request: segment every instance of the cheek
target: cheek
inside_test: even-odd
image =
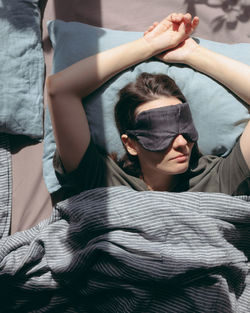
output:
[[[163,167],[161,166],[167,167],[169,163],[170,165],[169,158],[169,148],[167,151],[161,152],[156,152],[152,155],[151,156],[151,162],[157,167]]]
[[[166,156],[166,152],[154,152],[146,150],[143,148],[141,148],[138,152],[138,156],[140,161],[151,166],[156,166],[161,163],[164,162],[165,158],[167,159]]]
[[[190,152],[191,152],[194,146],[194,143],[193,142],[190,142],[189,141],[188,146],[190,150]]]

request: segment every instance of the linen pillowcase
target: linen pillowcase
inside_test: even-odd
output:
[[[116,102],[118,91],[129,82],[134,80],[140,72],[164,73],[173,78],[181,89],[190,105],[195,125],[199,133],[199,147],[204,154],[227,153],[233,146],[237,137],[241,134],[250,115],[245,105],[236,97],[224,87],[212,79],[186,66],[168,64],[152,59],[146,62],[136,65],[116,76],[84,100],[84,106],[87,114],[92,137],[96,144],[108,153],[115,152],[120,156],[125,153],[114,121],[114,106]],[[102,51],[141,37],[142,32],[120,31],[96,27],[76,22],[65,22],[58,20],[48,22],[49,35],[54,49],[53,72],[57,72],[81,59]],[[52,162],[55,146],[49,115],[47,110],[45,125],[45,139],[43,164],[45,181],[50,192],[55,191],[60,188],[54,172]],[[246,63],[250,65],[250,44],[236,44],[232,45],[196,38],[200,45]]]
[[[26,135],[35,138],[42,138],[43,134],[43,94],[44,72],[44,60],[41,42],[41,18],[38,0],[0,0],[0,36],[1,40],[0,49],[0,101],[1,105],[0,116],[0,132],[15,134]]]

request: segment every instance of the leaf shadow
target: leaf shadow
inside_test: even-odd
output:
[[[250,1],[242,0],[185,0],[184,2],[186,5],[186,11],[191,13],[193,16],[197,15],[197,5],[205,5],[208,7],[216,9],[220,8],[223,13],[213,19],[211,23],[212,29],[214,33],[218,32],[224,27],[229,30],[236,29],[238,23],[246,23],[250,21]]]

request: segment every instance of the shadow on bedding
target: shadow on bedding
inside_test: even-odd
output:
[[[238,224],[225,217],[228,206],[223,204],[226,199],[222,199],[223,212],[210,213],[206,199],[204,205],[208,210],[205,215],[199,212],[197,195],[192,193],[175,195],[148,192],[138,193],[123,187],[119,188],[90,190],[58,205],[57,209],[68,223],[67,234],[67,249],[69,253],[59,268],[54,268],[54,277],[66,287],[69,302],[74,303],[77,312],[222,312],[221,308],[228,313],[234,312],[232,305],[233,301],[243,308],[248,301],[244,296],[250,294],[244,284],[248,270],[244,260],[244,255],[249,255],[249,224]],[[183,197],[190,198],[192,204],[197,203],[197,211],[190,210],[189,206],[183,206]],[[236,204],[232,204],[233,211]],[[207,197],[204,193],[201,198]],[[211,207],[213,212],[214,203]],[[247,208],[245,212],[248,217]]]
[[[93,19],[99,23],[102,21],[100,0],[85,1],[81,1],[74,0],[70,2],[68,1],[53,0],[52,2],[48,2],[45,11],[45,22],[48,20],[59,20],[67,23],[63,23],[66,31],[59,34],[61,34],[65,45],[65,49],[61,49],[55,50],[56,53],[53,60],[53,70],[50,69],[51,65],[50,59],[52,55],[52,45],[45,33],[43,44],[46,57],[47,71],[49,75],[52,72],[57,72],[77,61],[85,57],[89,56],[88,51],[94,52],[98,50],[100,37],[103,36],[101,32],[86,39],[88,37],[88,32],[80,33],[74,28],[74,31],[67,32],[68,29],[71,29],[67,22],[77,22],[93,24],[92,21]],[[44,157],[45,169],[44,171],[49,192],[52,193],[52,200],[54,204],[63,199],[65,199],[64,194],[64,190],[57,190],[60,186],[53,170],[52,161],[54,153],[54,141],[51,124],[47,110],[46,109],[45,120],[45,134]],[[103,116],[102,101],[100,100],[95,105],[89,104],[89,110],[95,111],[94,126],[91,130],[93,134],[95,132],[94,127],[98,127],[98,142],[105,143],[105,130]],[[71,45],[72,44],[79,41],[86,43],[79,49],[72,50]],[[65,50],[72,51],[73,58],[68,57],[67,52],[65,55]],[[95,65],[92,71],[96,71]],[[88,111],[87,105],[85,107],[86,111]],[[77,50],[77,57],[75,57],[76,51]]]
[[[205,5],[210,8],[214,8],[214,14],[212,14],[216,17],[212,19],[211,23],[212,31],[215,33],[219,32],[223,27],[229,30],[232,30],[237,28],[238,23],[246,23],[250,21],[250,3],[246,1],[242,0],[185,0],[187,7],[187,12],[189,12],[193,15],[197,15],[197,5]]]
[[[43,7],[42,3],[48,0],[41,0],[38,5],[35,0],[31,1],[29,5],[24,1],[2,0],[0,10],[0,18],[2,21],[7,20],[9,24],[16,29],[20,31],[26,31],[30,29],[35,32],[38,38],[41,36],[40,31],[40,27],[39,27],[41,20],[41,16],[43,13],[44,5]],[[41,15],[39,14],[41,9]]]
[[[101,0],[86,0],[82,1],[78,0],[65,1],[59,0],[54,0],[54,6],[55,14],[57,19],[61,19],[67,22],[72,21],[80,22],[85,23],[96,26],[101,26],[102,22],[101,7]]]
[[[102,26],[102,21],[101,0],[83,0],[85,1],[77,0],[66,1],[58,0],[53,0],[54,6],[55,18],[62,20],[66,22],[71,22],[71,21],[84,23],[89,24],[95,26]],[[105,130],[104,123],[103,119],[98,118],[98,128],[102,129],[102,131],[99,131],[99,134],[103,134],[103,138],[99,138],[99,142],[105,142]],[[98,51],[99,44],[98,43],[99,38],[97,36],[95,39],[91,38],[92,51]],[[100,103],[96,109],[96,113],[99,117],[103,116],[102,104]]]

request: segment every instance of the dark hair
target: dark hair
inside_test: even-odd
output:
[[[115,117],[116,125],[121,136],[129,129],[133,129],[135,121],[135,111],[137,107],[147,102],[159,99],[159,97],[171,97],[173,96],[177,98],[182,102],[187,102],[185,97],[173,79],[164,74],[153,74],[142,72],[135,81],[128,84],[119,91],[119,99],[115,107]],[[139,177],[141,174],[140,164],[137,156],[133,156],[128,153],[120,160],[116,160],[119,165],[129,174]],[[193,150],[197,150],[195,154],[199,151],[198,150],[197,143]],[[198,156],[196,155],[196,161]]]

